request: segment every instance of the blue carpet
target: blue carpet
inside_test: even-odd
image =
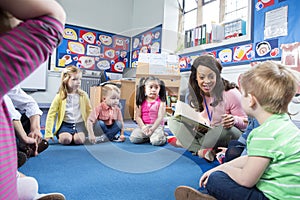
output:
[[[33,176],[39,181],[39,193],[60,192],[64,194],[68,200],[136,200],[170,200],[174,199],[174,191],[177,186],[182,185],[186,185],[197,188],[199,179],[203,172],[217,165],[217,162],[209,163],[195,156],[181,148],[176,148],[168,144],[162,147],[156,147],[149,144],[131,144],[128,138],[124,143],[113,143],[109,142],[95,145],[65,146],[56,143],[52,143],[47,150],[36,157],[30,158],[19,170],[29,176]]]

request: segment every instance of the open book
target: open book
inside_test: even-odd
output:
[[[183,102],[178,100],[176,104],[176,106],[174,116],[175,117],[184,122],[191,125],[198,126],[202,129],[204,130],[206,129],[207,131],[210,127],[206,122],[206,120],[202,117],[200,113],[196,111],[189,105]]]

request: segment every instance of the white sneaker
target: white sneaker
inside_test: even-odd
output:
[[[119,134],[118,136],[114,136],[113,140],[111,141],[116,142],[123,142],[120,138]]]
[[[107,136],[104,134],[103,135],[95,137],[95,142],[96,144],[101,143],[109,141],[108,140]]]
[[[64,200],[66,199],[64,195],[60,193],[49,193],[47,194],[37,194],[35,198],[33,199],[36,200]]]

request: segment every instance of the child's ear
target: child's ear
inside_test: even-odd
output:
[[[253,108],[257,103],[257,101],[256,97],[250,94],[248,94],[250,98],[249,102],[249,106]]]

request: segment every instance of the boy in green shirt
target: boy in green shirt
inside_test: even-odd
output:
[[[247,140],[247,147],[248,155],[239,157],[227,163],[223,164],[204,173],[199,182],[200,187],[204,186],[207,190],[209,194],[204,194],[189,187],[181,186],[176,189],[175,194],[177,200],[188,199],[275,199],[300,199],[300,178],[299,174],[300,164],[300,131],[289,118],[288,113],[288,105],[297,91],[299,79],[297,77],[298,72],[290,70],[286,67],[271,61],[266,61],[249,70],[242,75],[240,80],[242,96],[241,102],[244,110],[250,116],[256,118],[261,125],[250,133]]]

